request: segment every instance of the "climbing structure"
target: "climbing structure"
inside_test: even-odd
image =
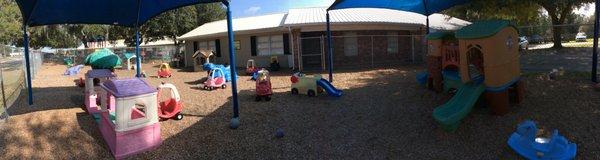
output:
[[[484,100],[486,106],[491,108],[494,114],[502,115],[508,113],[511,102],[518,103],[522,102],[524,92],[523,84],[520,80],[518,33],[517,29],[507,21],[485,21],[474,23],[459,30],[455,34],[442,32],[429,34],[427,37],[429,41],[428,68],[428,85],[432,90],[451,93],[455,96],[445,104],[435,109],[433,116],[442,126],[446,130],[450,131],[455,130],[462,119],[468,115],[474,105],[480,100]]]

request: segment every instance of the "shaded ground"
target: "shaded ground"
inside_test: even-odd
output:
[[[314,98],[289,94],[289,72],[277,72],[272,78],[275,94],[271,102],[254,102],[254,81],[249,81],[249,76],[240,76],[239,89],[242,126],[236,130],[227,129],[231,115],[231,90],[204,91],[191,88],[207,73],[178,71],[169,79],[147,78],[154,86],[163,81],[174,83],[180,91],[185,104],[184,112],[186,116],[182,121],[161,121],[163,144],[156,150],[137,155],[132,159],[519,159],[507,145],[506,140],[519,122],[528,119],[536,120],[546,129],[556,128],[569,139],[578,144],[578,159],[600,159],[599,117],[600,92],[593,91],[584,74],[569,74],[556,80],[547,80],[536,74],[527,74],[524,78],[527,85],[526,98],[523,104],[511,108],[511,112],[504,116],[491,116],[487,108],[476,108],[464,121],[455,133],[446,133],[439,128],[431,116],[434,108],[444,102],[445,96],[428,91],[415,84],[415,73],[423,67],[398,67],[386,69],[355,71],[336,71],[334,85],[343,90],[345,95],[338,99],[324,95]],[[74,86],[73,80],[79,77],[65,77],[60,75],[66,67],[46,65],[34,82],[35,106],[27,106],[24,97],[8,111],[12,116],[0,129],[0,159],[107,159],[111,157],[93,119],[82,110],[83,90]],[[286,135],[281,139],[273,138],[276,128],[282,128]],[[135,72],[118,70],[119,77],[130,77]],[[149,74],[155,73],[156,69],[147,64],[144,68]]]
[[[570,71],[590,72],[592,65],[592,47],[589,48],[564,48],[560,50],[550,49],[542,49],[530,50],[526,52],[521,52],[521,65],[523,70],[530,71],[544,71],[542,72],[550,71],[553,69],[557,69],[562,66],[565,70]]]

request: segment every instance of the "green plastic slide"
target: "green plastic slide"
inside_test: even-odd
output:
[[[437,122],[441,124],[443,129],[447,131],[452,131],[456,130],[461,120],[467,116],[470,112],[477,101],[481,95],[485,90],[485,86],[482,84],[476,84],[466,84],[459,88],[455,96],[449,101],[443,105],[435,109],[433,113],[433,116]]]

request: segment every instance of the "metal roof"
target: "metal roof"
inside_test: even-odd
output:
[[[290,9],[287,14],[283,13],[233,19],[233,28],[236,34],[244,34],[239,31],[248,31],[277,28],[290,27],[317,25],[325,25],[326,19],[326,8],[301,8],[297,9]],[[406,25],[414,26],[417,25],[426,26],[426,16],[416,13],[388,9],[366,8],[354,8],[352,9],[342,9],[329,11],[332,25],[341,24],[383,24]],[[226,35],[226,20],[218,21],[207,23],[177,38],[183,40],[197,38],[217,37]],[[438,30],[456,30],[462,27],[470,24],[470,22],[440,14],[433,14],[429,16],[430,22],[430,28]]]
[[[402,11],[388,9],[366,8],[354,8],[352,9],[347,9],[331,10],[330,12],[331,24],[361,24],[380,23],[401,24],[426,25],[426,16],[417,13]],[[285,26],[323,25],[326,23],[326,8],[301,8],[299,9],[290,9],[287,17],[284,23]],[[441,14],[433,14],[429,16],[430,22],[430,27],[434,29],[443,30],[456,30],[471,23],[457,18],[455,18]]]
[[[233,19],[233,29],[237,34],[240,31],[247,31],[264,29],[277,28],[281,27],[286,15],[285,13],[280,13],[276,14],[273,14],[257,16],[240,18]],[[183,35],[177,38],[183,40],[200,37],[219,36],[225,36],[227,31],[227,23],[225,19],[217,21],[206,23]]]

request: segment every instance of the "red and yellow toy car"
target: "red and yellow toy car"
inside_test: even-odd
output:
[[[254,75],[252,74],[256,72],[260,69],[257,68],[253,59],[249,59],[247,62],[246,69],[246,74],[249,75]]]
[[[170,67],[168,63],[163,63],[160,65],[157,75],[158,73],[158,78],[167,78],[172,76],[171,68]]]

